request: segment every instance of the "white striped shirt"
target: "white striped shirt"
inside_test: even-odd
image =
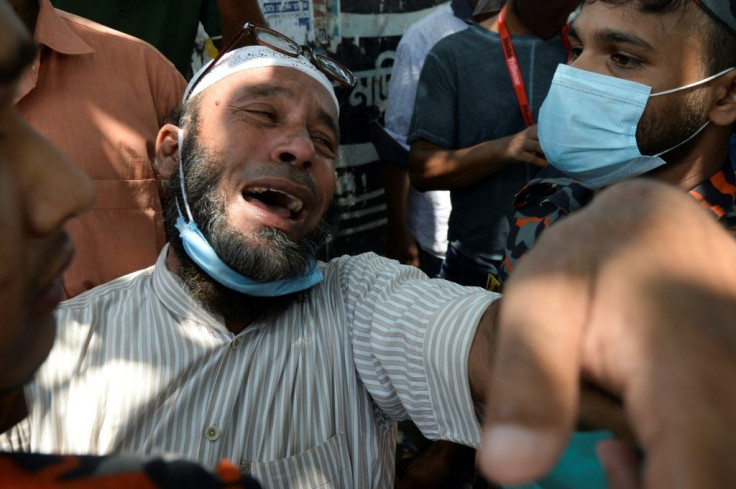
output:
[[[306,301],[292,305],[274,321],[253,324],[236,336],[188,295],[182,282],[165,267],[166,247],[154,267],[112,281],[62,304],[58,312],[59,335],[52,353],[27,391],[30,410],[30,450],[45,452],[109,454],[118,452],[175,453],[211,466],[226,457],[271,488],[387,488],[392,486],[395,443],[395,421],[411,417],[427,436],[476,446],[481,438],[469,391],[467,365],[472,339],[481,314],[498,295],[425,277],[419,271],[371,254],[336,259],[322,265],[325,281],[311,290]]]

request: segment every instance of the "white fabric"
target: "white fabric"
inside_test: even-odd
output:
[[[304,302],[295,304],[273,321],[253,324],[235,337],[220,320],[199,306],[185,291],[183,283],[165,268],[166,247],[155,266],[111,282],[63,303],[58,312],[58,339],[49,357],[26,392],[30,408],[31,450],[45,452],[106,454],[117,452],[172,452],[211,466],[227,457],[271,488],[389,488],[393,486],[395,420],[411,417],[427,436],[477,446],[481,431],[474,414],[467,378],[468,355],[477,324],[486,307],[499,296],[476,288],[466,288],[440,280],[429,280],[417,269],[371,254],[339,258],[321,265],[326,280],[311,291]]]
[[[292,57],[266,47],[258,45],[259,46],[248,46],[236,49],[225,54],[209,72],[199,81],[201,74],[209,64],[196,73],[190,81],[184,93],[182,103],[189,98],[195,96],[219,81],[238,72],[250,69],[268,67],[285,67],[295,69],[311,77],[320,83],[330,95],[339,114],[339,104],[335,94],[333,86],[329,79],[320,71],[304,56]]]
[[[406,142],[420,73],[427,54],[435,43],[446,36],[467,28],[468,24],[453,14],[451,7],[447,4],[410,27],[399,43],[390,81],[386,112],[384,118],[386,132],[401,145],[408,149]],[[443,259],[448,245],[447,236],[448,222],[451,210],[450,191],[436,191],[420,192],[411,187],[409,191],[407,210],[407,217],[410,232],[422,249],[439,258]]]

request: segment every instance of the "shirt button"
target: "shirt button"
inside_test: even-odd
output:
[[[208,440],[212,441],[216,441],[219,438],[220,434],[220,430],[215,426],[211,426],[205,429],[205,436]]]
[[[231,344],[231,348],[233,349],[237,349],[240,347],[241,343],[241,339],[240,338],[236,338],[232,340]]]

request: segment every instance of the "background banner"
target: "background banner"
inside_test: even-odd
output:
[[[353,254],[369,251],[383,253],[386,240],[386,206],[378,156],[369,138],[370,122],[382,119],[388,92],[388,84],[397,46],[401,36],[410,25],[427,15],[444,2],[437,0],[258,0],[269,26],[336,59],[355,72],[359,83],[341,109],[341,144],[338,166],[337,198],[344,208],[340,218],[340,232],[321,258],[326,259],[347,253]]]

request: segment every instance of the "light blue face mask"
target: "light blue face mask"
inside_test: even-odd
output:
[[[686,139],[673,147],[652,156],[641,155],[636,138],[636,130],[649,98],[664,95],[691,88],[708,82],[725,74],[734,68],[728,69],[692,84],[653,94],[649,86],[635,82],[583,70],[566,65],[559,65],[556,71],[549,92],[540,109],[538,123],[538,136],[543,152],[550,163],[564,173],[587,187],[594,189],[610,185],[615,182],[646,173],[666,163],[660,156],[684,144],[699,134],[707,126],[708,121]]]
[[[191,212],[185,190],[182,159],[183,139],[183,131],[179,130],[178,136],[179,146],[179,173],[181,193],[188,218],[188,222],[183,215],[177,200],[176,204],[179,215],[176,222],[176,227],[179,231],[183,246],[188,256],[213,279],[224,286],[241,293],[253,296],[264,297],[270,297],[281,296],[309,289],[323,280],[322,272],[317,266],[313,257],[310,261],[304,274],[279,280],[267,282],[256,281],[237,272],[223,262],[203,235],[194,221]]]

